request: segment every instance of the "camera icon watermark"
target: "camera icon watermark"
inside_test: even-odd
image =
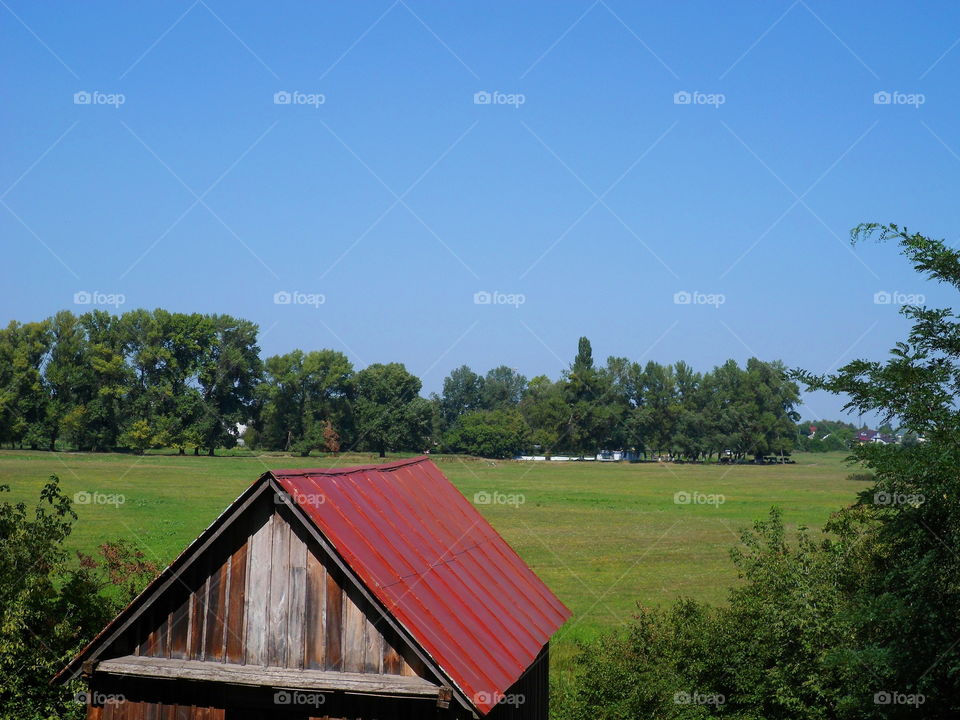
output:
[[[279,690],[273,694],[273,701],[275,705],[287,705],[319,707],[325,703],[325,695],[321,693],[313,693],[291,690]]]
[[[298,91],[291,91],[281,90],[273,93],[273,103],[276,105],[302,105],[311,106],[317,109],[326,102],[326,98],[324,94],[320,93],[306,93]]]
[[[505,705],[517,708],[525,703],[525,695],[518,693],[505,694],[495,691],[480,691],[474,694],[473,698],[475,705]]]
[[[711,106],[717,109],[722,105],[726,103],[726,96],[722,93],[705,93],[697,90],[693,91],[680,90],[673,94],[673,103],[676,105],[702,105]]]
[[[677,691],[673,697],[673,702],[678,705],[710,705],[717,707],[724,705],[726,700],[725,695],[718,693],[702,693],[698,691]]]
[[[881,491],[874,494],[873,501],[875,505],[890,507],[903,506],[918,507],[924,503],[926,499],[923,494],[915,493],[902,493]]]
[[[906,93],[898,91],[878,91],[873,94],[873,104],[878,105],[903,105],[912,106],[917,109],[926,102],[926,96],[922,93]]]
[[[291,291],[281,290],[274,293],[273,298],[273,303],[277,305],[302,305],[311,306],[318,308],[326,302],[326,298],[324,294],[316,293],[306,293],[298,291]]]
[[[493,292],[482,290],[473,293],[473,302],[477,305],[506,305],[518,308],[526,302],[526,296],[521,293],[505,293],[495,290]]]
[[[873,298],[874,304],[883,305],[923,305],[927,302],[925,295],[920,293],[905,293],[898,291],[879,291],[874,293]]]
[[[512,106],[517,109],[526,102],[526,96],[521,93],[505,93],[498,91],[488,91],[482,90],[474,93],[472,102],[476,105],[503,105]]]
[[[299,491],[295,491],[291,493],[284,492],[275,494],[274,499],[275,504],[280,505],[284,505],[292,501],[298,505],[318,505],[326,503],[326,496],[322,493],[303,493]]]
[[[725,503],[725,496],[722,494],[707,494],[695,491],[691,492],[685,491],[679,491],[674,494],[673,499],[674,504],[679,505],[705,505],[712,506],[716,508]]]
[[[92,291],[81,290],[73,293],[73,304],[79,305],[111,306],[118,309],[120,305],[125,304],[126,298],[124,294],[120,293],[104,293],[96,290]]]
[[[673,293],[673,303],[677,305],[705,305],[712,306],[717,309],[726,302],[726,295],[718,293],[704,293],[697,291],[687,291],[684,290]]]
[[[115,507],[125,504],[125,495],[121,494],[84,491],[80,491],[74,494],[73,499],[74,504],[79,505],[111,505]]]
[[[76,105],[100,105],[111,106],[117,109],[126,102],[126,96],[122,93],[105,93],[97,90],[91,91],[82,90],[73,93],[73,103]]]
[[[874,694],[874,703],[877,705],[899,705],[912,706],[916,708],[925,703],[926,697],[920,693],[910,694],[893,691],[880,691]]]
[[[506,505],[518,508],[525,503],[525,496],[522,494],[509,494],[496,491],[479,491],[473,495],[474,504],[479,505]]]
[[[83,705],[91,705],[97,707],[101,707],[105,705],[118,705],[127,701],[123,694],[115,693],[105,693],[98,691],[92,692],[80,692],[74,695],[73,701]]]

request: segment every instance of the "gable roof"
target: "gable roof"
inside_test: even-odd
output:
[[[248,488],[53,679],[61,682],[77,675],[84,660],[95,659],[195,562],[224,530],[270,488],[287,493],[286,502],[365,594],[369,593],[390,625],[412,641],[430,668],[452,681],[459,699],[486,715],[502,695],[529,669],[546,641],[571,614],[468,501],[426,456],[389,463],[336,469],[282,470],[267,472]]]
[[[268,472],[304,512],[390,614],[395,617],[479,711],[487,714],[499,698],[531,665],[546,642],[571,613],[481,515],[426,456],[390,463],[339,469],[280,470]]]

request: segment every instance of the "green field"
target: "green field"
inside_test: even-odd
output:
[[[478,505],[479,510],[575,613],[554,641],[554,658],[559,661],[570,654],[572,638],[583,638],[626,621],[638,602],[664,605],[683,595],[720,604],[736,577],[727,552],[738,540],[738,531],[766,515],[773,504],[782,507],[788,526],[820,527],[832,511],[852,502],[865,483],[846,479],[849,470],[842,453],[798,455],[795,466],[744,466],[602,463],[529,463],[436,457],[437,464],[471,501],[478,492],[523,495],[522,505]],[[50,474],[58,475],[68,496],[80,492],[123,495],[123,503],[75,505],[79,517],[69,544],[89,552],[103,541],[125,538],[137,544],[159,567],[167,564],[261,473],[270,468],[333,466],[377,462],[371,455],[349,455],[336,458],[305,458],[277,455],[218,457],[56,453],[0,450],[0,484],[10,485],[13,499],[35,503],[41,486]],[[723,504],[676,504],[676,492],[724,495]]]

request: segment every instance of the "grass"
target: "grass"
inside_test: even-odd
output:
[[[472,501],[477,493],[499,493],[516,496],[516,504],[477,504],[480,511],[575,614],[555,638],[551,653],[554,663],[565,667],[574,648],[574,642],[627,621],[638,603],[663,606],[682,596],[721,604],[737,578],[728,557],[741,529],[766,515],[773,504],[782,507],[787,526],[819,528],[833,511],[851,503],[864,482],[846,479],[851,470],[844,462],[844,453],[796,455],[797,464],[782,466],[743,466],[600,463],[528,463],[439,456],[434,459],[453,483]],[[165,566],[262,472],[271,468],[333,466],[378,462],[371,454],[302,458],[282,454],[226,457],[59,453],[4,450],[0,452],[0,484],[10,485],[13,499],[36,504],[40,487],[52,473],[58,475],[67,495],[83,492],[123,496],[123,504],[75,504],[79,519],[69,540],[70,547],[90,552],[101,542],[123,538],[135,543],[160,567]],[[723,496],[722,504],[676,504],[673,499],[678,492]]]

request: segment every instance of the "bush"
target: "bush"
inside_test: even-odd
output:
[[[453,452],[458,452],[490,458],[507,458],[515,456],[526,446],[529,430],[523,417],[518,410],[498,410],[496,411],[480,411],[467,413],[460,417],[456,425],[447,435],[445,439],[447,447]]]
[[[83,555],[76,566],[68,565],[63,543],[70,533],[77,515],[72,511],[70,501],[60,490],[58,479],[53,475],[42,490],[39,504],[29,511],[24,503],[0,502],[0,702],[0,720],[47,720],[84,717],[84,706],[71,700],[81,685],[55,686],[49,682],[53,675],[111,619],[157,568],[144,561],[142,555],[123,543],[101,546],[102,563]],[[119,585],[122,591],[109,593],[107,587]],[[9,487],[0,485],[0,493],[9,491]]]
[[[863,667],[844,651],[852,646],[855,630],[849,611],[850,566],[858,555],[847,552],[858,537],[852,526],[845,529],[846,540],[825,540],[818,545],[802,530],[793,544],[787,541],[779,511],[773,510],[768,519],[742,535],[743,545],[732,552],[744,584],[732,590],[728,607],[714,608],[688,600],[678,601],[668,612],[641,608],[626,632],[584,645],[576,661],[576,682],[558,709],[561,719],[592,718],[614,720],[711,718],[817,720],[868,717],[874,705],[863,680]]]

